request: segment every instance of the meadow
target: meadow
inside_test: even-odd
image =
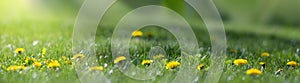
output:
[[[4,23],[1,24],[1,49],[0,56],[2,57],[0,60],[0,79],[1,83],[28,83],[37,83],[44,82],[48,83],[59,82],[80,82],[74,67],[76,60],[85,57],[75,56],[72,53],[72,30],[73,26],[71,22],[62,24],[56,21],[50,22],[26,22]],[[298,67],[299,57],[299,42],[295,39],[282,38],[272,34],[260,35],[265,33],[247,33],[229,30],[227,29],[226,33],[227,37],[227,45],[228,45],[225,66],[219,82],[224,83],[224,82],[237,83],[244,82],[248,83],[257,82],[298,82],[300,71]],[[133,63],[140,67],[148,67],[141,62],[147,59],[147,52],[154,46],[161,46],[166,52],[165,59],[166,59],[165,63],[176,61],[180,63],[180,57],[181,51],[175,38],[168,31],[155,27],[147,27],[140,30],[143,34],[132,38],[130,53],[132,56]],[[99,60],[99,68],[90,69],[92,71],[103,72],[113,83],[126,82],[126,83],[139,82],[171,82],[180,66],[169,69],[163,67],[163,71],[162,74],[157,76],[156,79],[144,81],[130,78],[121,73],[118,69],[114,67],[114,61],[110,49],[110,39],[112,28],[105,28],[97,31],[96,44],[96,56]],[[202,82],[210,65],[209,57],[210,53],[210,41],[206,29],[194,29],[200,45],[200,51],[201,59],[200,63],[204,65],[199,70],[199,80],[196,82]],[[255,68],[262,72],[258,73],[254,73],[255,75],[245,73],[251,68]],[[234,61],[238,59],[244,59],[248,61],[245,63],[239,63]],[[296,61],[295,65],[287,63],[291,61]],[[261,62],[264,62],[265,66],[261,66]],[[265,67],[263,71],[261,71],[261,67]],[[55,63],[60,65],[50,65]],[[20,50],[22,47],[24,51]],[[14,68],[13,66],[19,66]]]
[[[78,53],[74,54],[72,50],[73,31],[77,13],[83,1],[84,0],[77,0],[72,3],[65,1],[52,1],[38,2],[32,7],[24,2],[12,1],[3,1],[0,6],[0,41],[0,83],[80,83],[79,77],[76,71],[76,64],[81,60],[87,60],[88,56],[83,54]],[[278,7],[276,3],[283,3],[284,1],[275,1],[266,6],[261,4],[268,3],[268,1],[263,1],[257,0],[253,1],[225,2],[221,0],[214,0],[224,22],[227,42],[227,46],[225,62],[219,63],[225,65],[218,83],[298,83],[300,76],[299,61],[300,63],[299,51],[300,38],[298,35],[299,28],[298,17],[294,17],[300,12],[293,11],[299,6],[295,2],[286,2]],[[91,55],[96,58],[98,66],[85,66],[86,72],[102,74],[112,83],[169,83],[173,81],[182,65],[181,49],[175,37],[171,33],[166,30],[156,26],[150,26],[144,27],[133,34],[131,39],[129,52],[130,54],[131,62],[139,68],[146,69],[154,65],[153,58],[149,58],[149,52],[151,48],[159,46],[165,53],[156,56],[161,60],[159,68],[163,70],[150,80],[136,80],[125,75],[118,69],[116,64],[127,59],[123,57],[114,58],[111,49],[111,42],[114,26],[123,15],[130,11],[134,7],[142,4],[131,4],[134,0],[128,0],[132,2],[125,3],[120,1],[113,7],[108,12],[99,24],[95,38],[95,55]],[[194,83],[202,83],[206,77],[209,69],[210,69],[211,41],[207,30],[202,22],[200,17],[196,15],[186,15],[187,21],[190,23],[198,41],[199,49],[196,49],[198,53],[196,57],[200,63],[194,67],[197,72],[197,76]],[[151,1],[144,4],[154,4]],[[173,3],[176,4],[185,5],[181,3]],[[104,80],[99,83],[106,83]],[[13,3],[18,5],[9,5]],[[163,3],[154,3],[158,5]],[[292,7],[288,4],[294,4]],[[171,7],[175,6],[170,3]]]

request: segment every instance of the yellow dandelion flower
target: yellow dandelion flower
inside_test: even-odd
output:
[[[69,65],[72,65],[74,63],[70,60],[66,60],[65,63]]]
[[[43,48],[42,51],[42,55],[45,55],[46,53],[46,48]]]
[[[246,71],[246,74],[251,75],[261,75],[263,73],[261,71],[255,68],[252,68]]]
[[[32,64],[36,67],[41,67],[43,65],[39,62],[34,62],[34,64]]]
[[[144,34],[143,33],[142,31],[137,31],[139,30],[135,31],[132,33],[133,38],[134,37],[140,37]]]
[[[297,62],[293,61],[291,61],[286,64],[289,66],[293,66],[293,67],[297,66]]]
[[[203,69],[204,65],[202,64],[201,64],[197,66],[198,71],[199,70]]]
[[[10,66],[6,69],[9,71],[12,71],[23,70],[27,68],[24,66]]]
[[[153,59],[159,59],[164,58],[164,55],[162,54],[157,54],[159,55],[153,56]]]
[[[284,69],[280,68],[275,72],[276,77],[280,76],[279,75],[283,70]]]
[[[261,65],[261,71],[264,71],[265,67],[265,63],[263,62],[258,63]]]
[[[123,60],[126,60],[126,57],[124,56],[120,56],[118,57],[114,60],[114,64],[115,64]]]
[[[234,60],[234,64],[237,65],[243,65],[248,63],[247,60],[243,59],[236,59],[238,60]]]
[[[25,52],[25,49],[23,48],[18,48],[15,50],[15,54],[16,53],[20,54]]]
[[[265,63],[264,62],[260,62],[259,64],[264,67],[265,65]]]
[[[147,65],[148,66],[154,61],[152,60],[143,60],[142,63],[142,65]]]
[[[258,63],[261,65],[265,65],[265,63],[263,62]]]
[[[102,66],[92,66],[94,67],[91,67],[90,66],[89,71],[93,71],[100,70],[101,71],[105,68]]]
[[[270,54],[266,52],[264,52],[260,55],[263,57],[271,56],[270,55]]]
[[[66,56],[62,56],[63,61],[64,60],[67,60],[67,57]]]
[[[283,69],[281,68],[279,68],[278,71],[283,71]]]
[[[168,63],[167,62],[166,69],[173,69],[180,65],[180,63],[176,61],[172,61]]]
[[[73,56],[73,59],[78,59],[86,57],[82,54],[77,54]]]
[[[47,67],[48,65],[48,68],[51,68],[60,67],[60,65],[58,61],[56,60],[52,60],[48,63]]]
[[[25,63],[28,65],[30,65],[37,61],[35,58],[29,58],[28,56],[25,60]]]

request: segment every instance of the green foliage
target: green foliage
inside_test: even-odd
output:
[[[57,82],[79,82],[74,66],[72,65],[65,64],[65,60],[60,57],[65,56],[68,58],[72,58],[71,45],[72,24],[65,23],[63,27],[59,22],[44,23],[42,22],[36,23],[26,22],[24,23],[20,23],[2,24],[2,29],[0,34],[1,40],[0,46],[2,46],[0,54],[1,57],[0,62],[1,67],[0,70],[0,81],[4,83],[9,82],[26,82],[35,83],[44,82],[48,83]],[[227,31],[228,45],[227,60],[231,60],[231,62],[239,58],[248,59],[248,65],[236,66],[227,63],[221,77],[220,82],[236,83],[245,82],[297,82],[297,78],[299,78],[300,72],[299,67],[289,67],[285,65],[289,61],[295,61],[300,62],[299,53],[299,43],[296,41],[291,41],[288,39],[282,39],[275,36],[269,36],[265,35],[263,36],[252,33],[243,33]],[[146,68],[140,64],[143,59],[147,59],[146,56],[152,46],[160,46],[167,52],[167,61],[172,61],[176,60],[180,61],[180,49],[177,42],[171,34],[165,30],[156,28],[151,28],[147,27],[141,30],[145,33],[150,31],[153,35],[153,37],[149,37],[145,35],[140,38],[132,38],[130,53],[132,54],[132,59],[134,63],[142,68]],[[99,65],[103,66],[105,63],[109,65],[104,68],[104,72],[107,77],[111,78],[112,82],[128,82],[133,83],[144,82],[140,80],[135,80],[124,75],[117,68],[113,69],[110,47],[110,34],[105,34],[110,32],[112,28],[107,28],[102,32],[98,31],[98,33],[104,33],[97,35],[96,48],[98,57],[102,56],[103,57],[107,56],[107,58],[99,58]],[[23,64],[26,57],[31,57],[35,58],[39,61],[44,61],[53,59],[58,60],[61,65],[58,70],[49,69],[45,65],[40,68],[31,68],[21,71],[7,71],[6,68],[12,65],[18,65]],[[163,74],[157,76],[156,80],[147,80],[146,82],[164,82],[166,81],[171,82],[179,69],[169,70],[164,69]],[[200,45],[202,50],[200,50],[199,55],[203,59],[199,62],[205,65],[205,69],[209,69],[210,63],[209,59],[210,53],[210,45]],[[260,68],[259,62],[266,62],[266,68],[262,75],[256,76],[250,76],[245,74],[246,70],[250,68]],[[18,47],[26,48],[24,54],[14,56],[14,49]],[[202,82],[206,75],[205,70],[199,70],[199,81]],[[198,38],[206,38],[207,33],[199,34],[202,30],[194,29],[197,34]],[[44,58],[40,57],[39,54],[43,47],[47,48],[47,52]],[[277,77],[274,74],[279,68],[283,68],[283,72]],[[263,52],[267,52],[271,54],[269,57],[262,57],[259,55]],[[197,39],[201,42],[206,43],[210,41],[201,41],[207,39]],[[39,41],[38,45],[31,45],[35,41]],[[111,74],[107,73],[111,70],[115,71]],[[36,28],[38,27],[44,27],[42,28]]]

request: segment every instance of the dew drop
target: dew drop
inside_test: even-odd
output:
[[[109,71],[109,74],[112,74],[113,73],[113,69]]]
[[[38,44],[40,42],[36,40],[34,41],[33,41],[32,45],[34,46]]]
[[[107,67],[108,66],[107,63],[104,63],[104,67]]]
[[[34,80],[37,76],[37,73],[33,73],[32,77],[33,77]]]
[[[136,72],[132,72],[131,75],[136,75]]]

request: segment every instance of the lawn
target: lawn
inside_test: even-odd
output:
[[[29,21],[21,21],[23,22],[6,23],[2,23],[0,34],[1,35],[0,52],[1,59],[0,60],[0,83],[18,83],[22,82],[29,83],[37,83],[44,82],[48,83],[57,82],[80,82],[75,70],[76,60],[82,58],[74,57],[72,53],[72,36],[73,26],[72,22],[61,23],[56,21],[47,22]],[[286,64],[290,61],[294,61],[299,62],[299,43],[296,39],[283,38],[277,35],[260,33],[235,31],[227,28],[227,46],[228,44],[225,66],[219,82],[223,83],[224,82],[237,83],[244,82],[248,83],[257,82],[298,82],[300,71],[298,67],[289,66]],[[131,61],[140,68],[146,68],[149,66],[141,64],[143,60],[149,59],[147,55],[151,47],[159,46],[166,51],[163,64],[172,61],[176,61],[181,62],[180,56],[181,52],[174,36],[166,30],[155,27],[146,27],[140,30],[145,34],[141,37],[133,37],[130,46]],[[91,70],[91,73],[103,73],[111,82],[116,83],[123,82],[127,83],[138,82],[172,82],[176,75],[180,67],[180,66],[173,69],[167,69],[161,66],[162,72],[154,79],[143,81],[127,77],[117,69],[113,61],[112,54],[110,50],[110,38],[113,28],[109,27],[97,31],[96,42],[96,53],[95,57],[98,57],[99,63],[97,64],[105,68],[101,69]],[[209,57],[210,55],[210,41],[206,29],[194,29],[199,42],[199,59],[201,59],[200,63],[204,65],[203,69],[198,70],[197,76],[197,82],[203,82],[210,65]],[[250,75],[246,74],[246,70],[253,68],[261,69],[260,61],[265,63],[265,67],[261,75]],[[247,64],[241,65],[235,65],[233,61],[237,59],[247,59]],[[50,63],[55,62],[55,59],[61,66],[53,67],[49,67]],[[24,48],[25,52],[19,53],[14,52],[18,48]],[[9,66],[20,66],[20,69],[9,69]],[[282,70],[279,75],[274,73],[281,68]],[[270,56],[261,56],[265,51]],[[36,66],[34,62],[39,62],[42,66]],[[34,58],[36,60],[31,60],[30,58]],[[25,66],[24,70],[21,66]],[[42,51],[44,47],[46,50]],[[196,70],[197,65],[195,67]]]
[[[83,0],[77,0],[72,3],[65,1],[61,2],[60,0],[54,1],[37,2],[33,4],[34,0],[30,6],[25,2],[11,1],[3,1],[0,6],[0,83],[78,83],[82,82],[119,83],[168,83],[173,82],[176,77],[182,74],[177,74],[181,68],[187,66],[182,64],[184,62],[182,54],[186,55],[182,50],[176,38],[168,31],[157,26],[150,26],[144,27],[132,36],[129,46],[129,52],[130,56],[125,58],[121,55],[118,57],[113,57],[111,41],[115,25],[121,17],[135,7],[143,4],[130,4],[136,0],[128,0],[132,2],[126,3],[119,1],[104,16],[97,29],[95,37],[95,43],[90,45],[95,47],[95,53],[86,54],[73,51],[73,34],[74,25],[77,13]],[[298,17],[293,17],[299,13],[293,10],[298,7],[297,4],[293,6],[288,5],[296,2],[291,1],[281,6],[275,6],[282,1],[274,2],[264,8],[260,8],[264,4],[269,2],[257,0],[253,1],[242,1],[234,3],[220,0],[214,0],[221,14],[224,24],[226,32],[227,47],[225,61],[219,63],[225,65],[218,83],[281,83],[285,82],[290,83],[298,83],[300,76],[299,64],[300,60],[299,54],[300,38],[298,35],[299,28]],[[198,42],[197,52],[195,56],[189,58],[200,62],[190,68],[198,71],[194,73],[197,77],[193,77],[195,83],[203,83],[211,66],[210,55],[211,57],[211,40],[207,30],[199,16],[195,15],[195,11],[187,10],[193,13],[184,16],[191,25]],[[150,73],[153,78],[147,78],[147,80],[140,80],[127,76],[117,67],[125,61],[130,59],[131,64],[132,62],[137,68],[150,72],[154,70],[160,70],[160,72]],[[92,61],[91,57],[96,59],[94,66],[90,66],[84,61]],[[84,70],[81,75],[76,71],[78,66]],[[178,8],[171,4],[166,4],[176,9]],[[152,1],[148,2],[144,4],[154,4]],[[146,75],[139,74],[141,78]],[[45,7],[45,9],[39,9],[39,7]],[[10,5],[15,2],[17,5]],[[83,76],[85,80],[80,80]],[[185,4],[178,3],[180,6]],[[92,76],[94,75],[102,75],[100,76]],[[179,80],[187,80],[183,78]],[[185,77],[191,76],[181,76]]]

